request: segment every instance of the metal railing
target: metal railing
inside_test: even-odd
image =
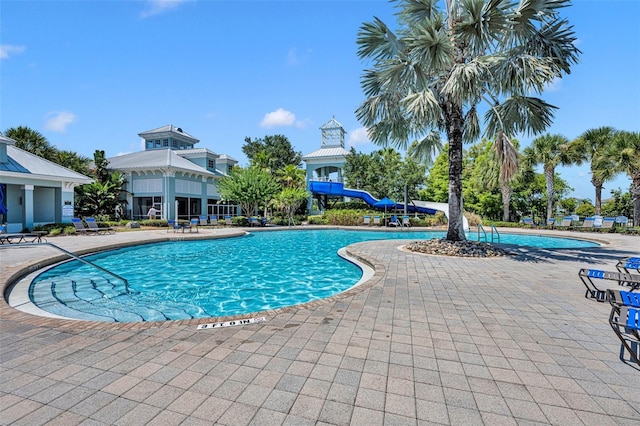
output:
[[[480,224],[477,225],[477,230],[478,240],[479,242],[483,241],[486,242],[488,241],[487,234],[482,225]],[[481,233],[482,231],[482,235]]]
[[[49,242],[42,242],[38,243],[27,243],[23,244],[3,245],[2,248],[9,248],[14,247],[19,248],[23,248],[27,246],[40,246],[44,245],[52,247],[62,252],[72,258],[88,265],[94,267],[103,272],[123,282],[125,286],[126,293],[131,293],[128,282],[125,278],[110,271],[77,255],[54,244]]]
[[[494,241],[494,230],[497,237],[497,242],[500,243],[500,235],[496,227],[492,223],[491,228],[491,238],[492,244]]]

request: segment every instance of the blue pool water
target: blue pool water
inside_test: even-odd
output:
[[[238,238],[157,243],[119,249],[85,257],[90,261],[127,279],[129,286],[118,280],[78,261],[70,261],[43,272],[34,279],[29,288],[30,299],[40,308],[57,315],[81,319],[131,322],[203,318],[251,313],[303,303],[328,297],[352,287],[362,277],[362,271],[355,265],[340,258],[336,253],[339,249],[355,242],[385,239],[406,239],[415,240],[445,237],[443,232],[391,232],[331,230],[260,232]],[[501,234],[502,243],[552,248],[565,248],[595,246],[599,244],[578,240],[529,235]]]

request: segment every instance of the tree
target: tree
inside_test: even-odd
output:
[[[297,187],[284,187],[281,192],[275,195],[272,201],[272,204],[275,208],[280,210],[287,216],[289,225],[294,225],[294,216],[296,211],[310,196],[309,192],[303,188]]]
[[[602,214],[609,217],[616,216],[620,216],[633,217],[633,203],[631,197],[631,192],[624,192],[620,189],[616,190],[611,190],[611,194],[613,198],[606,201],[602,207]]]
[[[555,168],[560,165],[569,165],[577,162],[576,152],[570,149],[567,138],[561,135],[556,135],[546,134],[546,135],[536,138],[529,147],[525,148],[524,153],[527,162],[534,165],[543,164],[543,172],[546,182],[547,204],[547,210],[546,219],[550,218],[553,214],[554,196],[554,188]]]
[[[4,135],[16,141],[15,146],[38,156],[52,161],[56,150],[41,133],[26,126],[19,126],[16,128],[10,128],[5,131]]]
[[[97,149],[94,153],[94,163],[96,167],[93,171],[93,176],[96,180],[92,183],[79,186],[75,188],[75,209],[77,214],[84,217],[97,216],[107,216],[110,218],[118,218],[118,211],[122,211],[129,202],[121,197],[127,182],[124,174],[118,171],[109,173],[108,168],[108,161],[105,156],[105,152]]]
[[[572,142],[573,147],[577,152],[579,165],[583,161],[589,161],[591,170],[591,182],[595,189],[595,214],[601,214],[601,196],[603,184],[607,181],[612,180],[619,173],[614,170],[614,165],[604,155],[605,150],[608,145],[612,143],[617,133],[612,127],[602,127],[588,130]]]
[[[89,175],[88,166],[90,159],[71,151],[59,150],[50,144],[46,138],[41,133],[26,126],[19,126],[16,128],[10,128],[5,131],[4,135],[16,141],[15,146],[28,152],[85,175]]]
[[[274,135],[272,136],[266,136],[261,139],[252,139],[248,137],[245,138],[245,143],[242,147],[242,151],[250,161],[250,165],[268,169],[274,171],[282,169],[289,165],[301,166],[302,158],[302,153],[294,151],[291,144],[285,135]]]
[[[249,216],[253,215],[260,205],[269,202],[272,198],[280,189],[279,185],[270,173],[258,167],[254,167],[243,168],[236,166],[231,171],[229,175],[220,179],[218,183],[218,187],[220,194],[223,199],[233,201],[240,204],[245,215]]]
[[[575,38],[568,21],[559,17],[559,9],[569,5],[569,0],[540,0],[515,3],[498,0],[449,0],[443,3],[445,10],[440,10],[439,0],[405,0],[399,2],[399,29],[395,32],[378,18],[361,26],[357,39],[359,57],[372,62],[372,68],[364,70],[361,82],[366,99],[356,111],[357,118],[367,127],[374,142],[406,148],[407,141],[418,139],[435,131],[445,133],[449,144],[449,222],[446,240],[464,240],[462,191],[463,143],[475,140],[481,135],[477,106],[485,100],[489,107],[485,117],[485,136],[502,141],[520,132],[539,134],[551,124],[555,107],[532,95],[539,95],[550,82],[570,72],[570,66],[577,61],[579,50],[574,46]]]
[[[287,188],[304,188],[306,175],[305,171],[301,169],[295,165],[289,164],[283,168],[276,171],[276,178],[282,187]]]
[[[633,203],[633,222],[636,227],[640,222],[640,132],[621,131],[617,134],[612,143],[608,145],[600,160],[605,164],[609,164],[613,165],[613,169],[619,173],[621,172],[627,174],[631,179],[631,185],[630,190]],[[606,173],[603,166],[597,163],[595,173],[601,177]]]

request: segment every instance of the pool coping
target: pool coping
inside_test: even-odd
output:
[[[203,323],[232,321],[260,316],[274,316],[303,309],[310,309],[319,305],[350,297],[371,287],[384,278],[386,271],[384,265],[357,255],[354,251],[359,244],[364,244],[368,242],[360,242],[344,247],[344,258],[359,266],[359,262],[373,271],[367,281],[362,280],[348,289],[330,297],[295,305],[247,314],[189,319],[139,322],[112,322],[41,316],[18,310],[9,304],[8,294],[21,280],[33,273],[40,273],[42,269],[69,259],[65,254],[32,261],[11,274],[8,278],[0,277],[0,283],[3,293],[3,302],[0,306],[0,312],[6,319],[9,315],[21,321],[37,324],[44,320],[59,322],[59,327],[80,327],[88,329],[104,328],[117,329],[141,329],[179,325],[189,325],[196,326]],[[273,232],[291,230],[324,230],[339,229],[365,231],[399,232],[395,228],[365,229],[358,227],[322,225],[313,226],[246,228],[224,228],[228,232],[223,235],[213,235],[203,232],[173,235],[163,235],[167,232],[161,229],[162,235],[156,231],[135,231],[137,236],[142,232],[154,232],[154,234],[145,234],[146,238],[96,246],[74,251],[76,255],[81,256],[131,246],[161,242],[227,238],[244,236],[253,232]],[[563,235],[557,232],[543,232],[534,235],[549,236],[598,242],[603,245],[609,245],[607,241],[592,238]],[[413,232],[442,232],[443,229],[413,227]],[[514,233],[531,234],[530,229],[519,232],[506,227],[503,233]],[[72,236],[69,238],[100,238],[100,236]],[[527,253],[525,247],[519,254]],[[35,243],[23,246],[35,246],[39,244]]]

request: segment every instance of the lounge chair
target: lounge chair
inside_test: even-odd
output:
[[[583,224],[578,228],[583,229],[594,229],[595,217],[586,217],[583,222]]]
[[[365,215],[364,218],[363,224],[366,225],[370,225],[371,223],[371,217],[369,215]]]
[[[0,233],[0,245],[8,245],[26,243],[38,243],[42,242],[44,234],[45,236],[47,232],[41,231],[43,232],[25,233]]]
[[[224,217],[225,221],[225,225],[233,226],[234,224],[232,220],[230,215],[225,215]]]
[[[394,216],[393,214],[388,223],[388,227],[389,226],[401,227],[402,225],[398,219],[399,218],[395,215]]]
[[[218,226],[218,216],[216,215],[210,215],[209,218],[209,222],[211,226]]]
[[[91,217],[89,217],[85,219],[85,220],[90,230],[96,231],[97,234],[115,234],[116,232],[116,228],[112,227],[99,227],[97,223],[95,218]]]
[[[203,227],[204,226],[208,226],[207,217],[206,215],[200,215],[199,218],[199,226]]]
[[[532,218],[528,217],[526,217],[522,219],[523,223],[525,226],[536,227],[537,225]]]
[[[260,226],[261,224],[257,217],[249,217],[248,220],[249,224],[251,227],[256,226]]]
[[[569,228],[572,226],[572,222],[573,218],[572,216],[565,216],[567,217],[563,217],[560,225],[558,226],[561,227],[565,228]]]
[[[608,290],[608,299],[612,307],[609,319],[609,323],[613,330],[620,340],[623,346],[620,353],[620,357],[623,361],[625,348],[633,361],[640,366],[640,294],[616,290]]]
[[[72,218],[72,222],[75,228],[76,232],[77,233],[83,235],[98,235],[98,231],[94,229],[88,228],[85,227],[84,224],[80,218]]]
[[[621,288],[632,291],[640,287],[640,274],[623,273],[618,271],[614,272],[595,269],[582,268],[578,274],[586,288],[585,297],[594,299],[600,302],[607,301],[607,291],[609,288],[620,289],[621,286],[629,286]],[[617,285],[601,286],[597,286],[593,280],[602,280],[615,281]]]
[[[177,222],[175,221],[177,220],[168,219],[167,221],[168,225],[168,229],[167,232],[170,232],[172,229],[174,233],[178,231],[176,230],[180,230],[184,231],[184,229],[182,225]]]
[[[406,215],[402,217],[402,226],[405,227],[411,227],[410,219],[409,216]]]
[[[373,224],[376,225],[380,225],[381,221],[380,217],[379,215],[375,215],[374,217]]]
[[[553,217],[549,218],[548,218],[546,222],[546,227],[549,228],[553,228],[555,223],[555,218]]]
[[[625,273],[633,273],[637,272],[640,273],[640,257],[627,257],[629,258],[624,258],[618,261],[616,265],[616,269],[620,272]]]
[[[600,229],[600,230],[611,229],[612,229],[615,223],[615,218],[613,217],[606,217],[602,219],[602,223]]]

